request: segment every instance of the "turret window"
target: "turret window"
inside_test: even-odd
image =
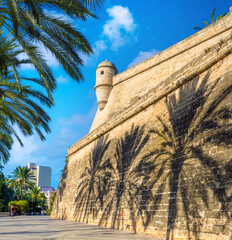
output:
[[[102,71],[101,70],[100,75],[103,75],[104,73],[104,71]]]

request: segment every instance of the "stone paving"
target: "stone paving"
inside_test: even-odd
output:
[[[63,220],[53,219],[48,216],[16,216],[12,218],[10,217],[0,217],[0,239],[45,239],[50,240],[57,239],[61,239],[94,240],[110,240],[116,239],[125,240],[129,239],[138,240],[159,240],[158,238],[141,235],[122,231],[113,229],[106,228],[94,225],[75,222],[71,221]]]

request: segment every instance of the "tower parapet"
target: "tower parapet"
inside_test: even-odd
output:
[[[99,110],[103,110],[105,106],[108,101],[109,96],[112,88],[112,84],[113,76],[117,74],[118,72],[114,64],[107,60],[102,62],[98,65],[98,66],[96,70],[96,85],[94,88],[97,98],[97,102],[99,109]]]

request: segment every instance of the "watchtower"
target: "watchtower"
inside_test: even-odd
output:
[[[96,85],[94,88],[97,98],[97,102],[99,109],[99,110],[103,110],[107,102],[112,88],[112,84],[113,76],[117,74],[118,72],[114,64],[107,60],[102,62],[98,65],[98,66],[96,70]]]

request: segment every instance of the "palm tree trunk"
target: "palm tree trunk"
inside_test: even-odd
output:
[[[19,199],[20,201],[22,197],[22,187],[20,186]]]

